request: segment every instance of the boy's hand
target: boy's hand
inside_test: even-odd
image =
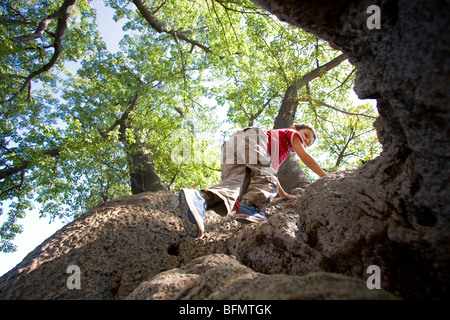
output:
[[[293,199],[296,197],[290,194],[284,193],[282,196],[280,193],[280,197],[282,198]]]
[[[290,199],[296,198],[295,197],[285,192],[278,180],[277,187],[278,185],[278,192],[281,198],[285,198]]]

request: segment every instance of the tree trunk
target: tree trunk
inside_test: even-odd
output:
[[[288,86],[281,104],[279,112],[275,120],[274,125],[274,129],[286,128],[291,127],[294,121],[298,103],[298,92],[302,87],[307,85],[311,81],[315,79],[324,75],[325,73],[334,68],[347,59],[346,54],[342,54],[323,65],[316,68],[302,76],[300,82],[297,78],[290,84]]]
[[[126,129],[132,127],[127,122],[131,112],[136,108],[139,95],[136,93],[130,100],[128,103],[128,109],[123,113],[122,117],[115,122],[108,130],[109,131],[113,130],[116,126],[119,126],[119,140],[123,142],[127,151],[127,154],[129,166],[130,183],[132,194],[138,194],[144,192],[168,191],[167,187],[164,186],[155,168],[150,155],[144,145],[136,143],[130,145],[126,138]],[[106,133],[101,133],[102,135],[106,137]]]
[[[301,167],[297,156],[295,152],[291,152],[288,157],[285,161],[280,167],[278,171],[278,178],[281,185],[286,192],[289,193],[295,194],[297,190],[294,189],[301,189],[305,188],[310,185],[310,181]]]
[[[137,194],[149,191],[153,192],[160,191],[168,191],[167,187],[162,183],[158,174],[155,168],[152,160],[150,155],[147,151],[144,146],[134,144],[128,153],[130,172],[130,182],[131,186],[132,194]]]
[[[286,90],[278,113],[275,120],[273,129],[277,129],[288,128],[292,126],[294,121],[297,109],[298,103],[297,98],[299,89],[300,89],[299,85],[296,80],[295,82],[288,86]]]

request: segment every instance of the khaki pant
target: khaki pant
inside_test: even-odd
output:
[[[270,164],[270,158],[267,148],[267,142],[268,138],[265,132],[259,128],[249,127],[236,132],[222,145],[221,170],[222,174],[220,183],[205,190],[213,193],[223,200],[223,203],[219,203],[217,207],[211,208],[220,214],[228,214],[233,210],[236,200],[242,201],[246,200],[251,202],[264,211],[266,206],[277,194],[277,178],[276,173]]]

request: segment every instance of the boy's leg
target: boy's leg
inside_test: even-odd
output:
[[[222,147],[222,182],[212,187],[200,191],[181,188],[179,198],[181,212],[181,216],[186,232],[193,237],[200,237],[204,231],[203,219],[208,208],[212,206],[217,202],[221,202],[225,208],[226,215],[233,210],[236,201],[248,187],[250,180],[250,171],[243,160],[245,157],[245,144],[242,144],[245,139],[244,130],[241,130],[231,137]],[[242,154],[244,151],[244,158]]]
[[[254,154],[253,159],[257,158],[257,161],[252,161],[252,157],[250,156],[247,166],[251,171],[251,178],[253,181],[242,196],[241,203],[248,205],[253,205],[257,207],[262,211],[266,204],[268,204],[276,195],[278,191],[277,186],[278,179],[275,171],[271,166],[269,154],[267,150],[267,135],[261,130],[257,128],[249,135],[249,142],[246,146],[248,149],[247,153],[251,155]]]
[[[223,164],[222,167],[222,182],[216,185],[206,189],[204,189],[200,192],[206,192],[211,194],[209,195],[205,195],[205,199],[213,196],[213,202],[211,207],[211,201],[208,205],[208,209],[218,204],[216,212],[223,215],[229,214],[233,210],[236,200],[238,200],[242,194],[247,188],[250,182],[250,172],[244,164],[231,165]],[[223,209],[224,213],[220,212],[220,206],[223,202]]]
[[[241,203],[248,205],[253,205],[257,207],[262,211],[264,211],[263,208],[273,200],[277,194],[277,184],[278,180],[275,171],[271,168],[264,167],[260,167],[254,166],[251,171],[251,175],[253,182],[249,186],[244,195],[242,196]]]
[[[250,169],[246,167],[245,154],[245,133],[246,129],[242,129],[235,133],[226,141],[222,147],[221,166],[221,182],[218,184],[209,188],[202,190],[203,192],[207,192],[214,195],[214,200],[213,205],[220,203],[213,208],[218,214],[225,215],[229,214],[233,209],[236,202],[246,190],[250,182]],[[209,198],[207,194],[205,198]]]

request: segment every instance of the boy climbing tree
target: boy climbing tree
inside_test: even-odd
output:
[[[265,208],[277,194],[285,198],[294,198],[290,194],[286,193],[278,182],[277,173],[278,169],[288,156],[293,148],[301,160],[315,173],[321,177],[327,175],[305,149],[313,144],[316,139],[316,135],[312,127],[306,124],[295,124],[290,128],[270,130],[265,130],[255,127],[248,127],[237,131],[222,145],[221,176],[222,181],[218,184],[206,189],[200,190],[181,188],[179,197],[181,216],[186,232],[193,237],[200,237],[204,232],[203,220],[207,209],[224,210],[228,215],[236,206],[236,220],[245,223],[259,223],[267,221],[265,214]]]

